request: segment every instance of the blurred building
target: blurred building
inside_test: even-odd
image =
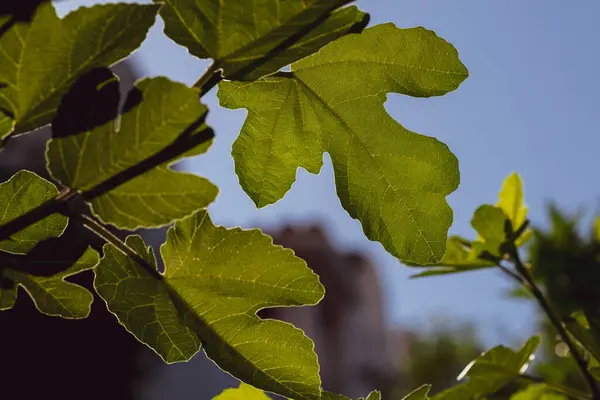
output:
[[[285,320],[304,330],[314,341],[321,368],[321,375],[324,389],[354,398],[368,394],[371,390],[386,386],[388,381],[394,377],[394,360],[390,339],[384,311],[383,300],[376,268],[365,255],[357,252],[341,252],[334,247],[321,227],[317,226],[308,227],[287,227],[278,232],[271,232],[275,243],[291,249],[309,265],[319,276],[326,289],[326,296],[316,307],[292,307],[264,310],[261,316]]]

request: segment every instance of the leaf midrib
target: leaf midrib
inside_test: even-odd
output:
[[[360,136],[354,132],[353,128],[332,108],[328,106],[324,99],[305,82],[301,79],[296,74],[292,73],[294,81],[306,88],[309,94],[313,96],[333,118],[337,120],[346,128],[346,132],[350,132],[351,138],[357,138],[356,142],[360,144],[363,148],[368,148],[363,142]],[[429,241],[423,233],[423,232],[418,225],[410,209],[402,201],[399,202],[407,212],[415,229],[426,244],[431,256],[434,257],[435,255]],[[375,165],[376,164],[380,172],[388,187],[386,191],[391,188],[395,193],[398,190],[389,182],[387,175],[382,171],[386,170],[381,165],[378,159],[370,157]],[[395,246],[394,239],[384,219],[383,224],[388,235],[391,239]],[[326,151],[331,152],[328,147]]]

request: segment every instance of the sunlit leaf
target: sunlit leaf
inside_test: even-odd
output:
[[[515,172],[514,172],[506,178],[499,194],[499,199],[496,205],[503,210],[506,215],[511,222],[513,229],[516,230],[524,224],[527,214],[527,208],[524,203],[523,194],[523,184],[519,175]],[[533,231],[529,229],[522,233],[516,241],[517,246],[522,246],[532,237]]]
[[[119,104],[119,87],[115,76],[107,70],[95,70],[83,78],[65,98],[52,125],[54,138],[49,142],[47,151],[48,169],[54,178],[70,187],[85,191],[139,164],[171,144],[189,127],[198,121],[202,121],[208,109],[198,101],[199,91],[161,77],[145,79],[137,82],[134,89],[129,92],[125,104],[134,103],[121,117],[117,129],[111,116],[116,118]],[[157,227],[171,223],[175,219],[182,218],[210,204],[217,195],[217,188],[205,179],[188,173],[174,171],[165,164],[143,174],[91,201],[93,211],[101,220],[121,228]],[[209,132],[209,128],[202,122],[194,131],[195,136]],[[204,144],[195,149],[195,154],[205,151],[209,144]],[[86,98],[91,99],[88,110],[84,106]]]
[[[367,29],[361,35],[348,35],[322,48],[319,52],[292,65],[292,72],[278,73],[253,83],[221,82],[218,95],[222,105],[229,108],[248,108],[248,117],[233,147],[236,170],[243,188],[259,207],[274,203],[285,195],[294,182],[297,168],[301,166],[313,173],[318,173],[322,165],[323,153],[328,152],[332,159],[336,178],[337,192],[343,206],[352,217],[360,220],[367,237],[381,242],[387,250],[400,259],[424,264],[438,262],[444,253],[447,231],[452,221],[452,212],[445,199],[458,185],[458,162],[447,147],[435,139],[408,131],[388,115],[384,107],[387,92],[392,92],[421,97],[442,95],[457,88],[468,75],[453,46],[424,28],[400,29],[390,23]]]
[[[56,196],[59,192],[54,185],[32,172],[21,169],[6,182],[0,184],[0,209],[2,210],[1,225],[22,215]],[[39,242],[45,239],[60,236],[64,231],[68,222],[67,218],[59,214],[53,214],[19,231],[6,240],[0,241],[0,251],[16,254],[25,254]]]
[[[590,327],[588,320],[583,312],[576,312],[569,318],[565,319],[565,325],[569,332],[576,338],[577,342],[599,362],[600,362],[600,339],[599,332],[594,332]]]
[[[159,6],[136,4],[115,4],[99,5],[89,8],[83,7],[69,14],[63,19],[58,18],[52,4],[48,2],[39,6],[31,22],[18,22],[0,37],[0,82],[5,85],[0,90],[0,109],[5,114],[0,120],[0,137],[6,137],[14,128],[17,134],[50,124],[62,97],[79,76],[96,67],[112,65],[126,57],[140,45],[154,22]]]
[[[217,66],[222,68],[227,79],[252,80],[274,72],[291,63],[313,53],[326,44],[352,31],[358,31],[366,25],[369,18],[355,7],[338,8],[353,0],[276,0],[264,1],[230,0],[219,1],[209,0],[154,0],[164,4],[160,13],[165,22],[165,33],[177,43],[188,48],[191,54],[199,58],[212,58]],[[282,44],[288,48],[259,66],[254,64]],[[285,43],[298,33],[304,34],[291,45]]]
[[[200,339],[208,356],[224,370],[258,388],[297,399],[319,399],[321,390],[318,365],[313,342],[300,330],[287,323],[271,319],[262,320],[255,314],[260,309],[272,307],[316,304],[323,296],[324,290],[317,277],[292,251],[272,244],[272,239],[257,230],[228,229],[214,226],[206,212],[202,211],[176,223],[168,232],[167,241],[160,249],[166,268],[164,276],[148,272],[110,246],[105,246],[105,255],[97,269],[95,285],[99,294],[106,300],[108,307],[137,338],[150,346],[167,362],[182,361],[195,355]],[[129,237],[127,242],[152,265],[156,265],[151,252],[145,248],[140,237]],[[183,330],[182,319],[189,328]],[[182,336],[171,335],[172,331]]]
[[[99,257],[97,252],[89,247],[76,262],[62,271],[50,276],[38,276],[8,267],[0,268],[0,310],[11,309],[16,300],[18,288],[22,287],[29,295],[40,312],[51,316],[59,316],[64,318],[75,319],[85,318],[89,315],[91,305],[93,301],[93,295],[85,288],[76,284],[65,281],[65,279],[86,270],[90,270],[98,263]]]
[[[471,362],[459,376],[458,378],[468,377],[467,381],[460,385],[442,392],[434,397],[434,400],[466,400],[478,398],[495,392],[509,383],[517,376],[525,372],[534,357],[533,355],[539,345],[541,338],[538,336],[534,336],[528,340],[518,352],[503,346],[498,346],[481,355]]]
[[[536,384],[534,385],[529,385],[526,389],[515,394],[510,397],[510,400],[568,400],[568,397],[557,393],[553,391],[543,384]]]
[[[431,388],[431,385],[423,385],[412,392],[403,398],[403,400],[427,400],[431,399],[428,396],[429,392]]]
[[[456,236],[452,236],[447,239],[446,251],[442,259],[439,263],[440,268],[428,268],[424,271],[410,277],[414,278],[450,274],[478,270],[484,268],[488,268],[496,265],[492,262],[479,258],[477,253],[473,249],[471,243],[460,237]],[[422,267],[416,264],[406,263],[409,266]]]
[[[263,391],[241,382],[238,388],[230,388],[225,390],[220,394],[212,399],[215,400],[271,400]]]
[[[510,221],[514,232],[525,223],[527,209],[524,205],[523,198],[522,182],[518,174],[512,173],[504,182],[499,195],[499,200],[496,206],[488,205],[482,205],[475,212],[470,223],[477,233],[477,239],[472,241],[456,236],[449,237],[446,246],[446,251],[441,260],[422,272],[411,276],[415,278],[450,274],[476,270],[492,267],[497,265],[486,256],[491,255],[497,257],[501,255],[502,245],[508,240],[506,228],[506,220]],[[533,231],[528,228],[516,239],[515,243],[518,247],[523,245],[532,237]],[[416,267],[423,267],[422,263],[409,263],[405,265]]]

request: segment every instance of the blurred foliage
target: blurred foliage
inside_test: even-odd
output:
[[[581,224],[582,214],[570,215],[552,203],[547,210],[550,222],[549,229],[534,229],[534,239],[529,247],[530,271],[536,282],[542,289],[555,310],[563,320],[570,321],[575,313],[584,314],[592,325],[598,319],[600,307],[600,237],[600,219],[596,220],[594,226],[582,235]],[[561,342],[555,328],[540,310],[538,318],[538,329],[544,336],[540,357],[533,370],[535,374],[549,381],[581,390],[586,390],[587,386],[573,359],[569,354],[565,344]],[[532,299],[520,288],[512,292],[515,296]]]
[[[407,344],[407,349],[402,361],[402,374],[391,393],[390,400],[402,399],[404,394],[413,389],[427,383],[432,384],[431,395],[458,383],[457,377],[468,363],[483,352],[484,347],[477,338],[475,327],[468,323],[457,323],[453,325],[442,323],[435,326],[431,330],[414,334]]]

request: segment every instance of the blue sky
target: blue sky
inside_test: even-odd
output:
[[[571,211],[583,205],[589,212],[597,209],[600,190],[597,179],[600,161],[595,155],[600,147],[597,128],[600,54],[594,27],[600,16],[600,1],[580,0],[573,2],[538,0],[360,0],[357,5],[372,14],[371,25],[390,21],[401,27],[425,26],[455,45],[471,75],[458,90],[440,98],[415,99],[390,93],[386,106],[389,113],[408,129],[438,138],[449,146],[460,160],[461,186],[448,198],[456,217],[450,233],[472,236],[469,220],[476,207],[484,203],[495,203],[502,180],[514,170],[524,178],[526,199],[534,225],[546,226],[544,205],[550,198]],[[298,180],[283,200],[258,211],[240,188],[229,152],[244,120],[245,111],[219,109],[214,90],[204,100],[211,110],[209,122],[216,132],[216,141],[208,154],[189,161],[186,165],[189,170],[209,178],[220,187],[220,196],[209,209],[214,221],[225,226],[272,227],[294,221],[323,223],[339,247],[365,250],[379,267],[386,299],[387,312],[392,323],[425,327],[432,315],[470,320],[478,324],[485,342],[491,345],[501,342],[509,344],[525,338],[531,331],[532,307],[501,297],[510,284],[498,272],[491,271],[409,281],[408,276],[415,271],[401,265],[378,244],[366,239],[359,224],[342,209],[335,193],[332,168],[327,155],[325,165],[318,176],[298,170]],[[158,20],[142,47],[133,57],[142,73],[151,76],[162,75],[192,85],[209,63],[194,58],[162,34],[162,21]],[[107,2],[95,0],[77,0],[57,4],[61,13],[80,5]]]

